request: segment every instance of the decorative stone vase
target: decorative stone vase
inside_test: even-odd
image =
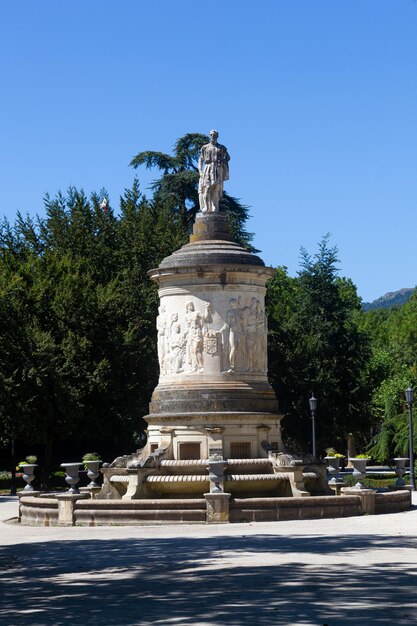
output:
[[[339,474],[340,468],[340,457],[332,456],[326,456],[325,459],[328,463],[328,471],[332,478],[329,481],[330,484],[334,484],[338,482],[337,479],[337,475]]]
[[[34,490],[31,484],[35,477],[34,474],[34,468],[38,466],[37,464],[21,464],[19,467],[22,469],[23,473],[23,478],[26,483],[26,485],[24,489],[25,492],[33,491]]]
[[[99,469],[101,461],[97,460],[92,460],[90,461],[84,461],[84,465],[87,470],[87,475],[91,482],[86,487],[90,488],[100,487],[95,481],[99,475]]]
[[[224,479],[224,469],[228,462],[220,460],[221,461],[209,461],[209,479],[212,484],[211,489],[211,493],[219,493],[223,491],[222,486]]]
[[[362,482],[366,475],[366,466],[369,459],[365,458],[356,458],[354,457],[349,459],[353,467],[353,476],[356,478],[357,482],[354,487],[356,489],[365,489],[363,482]]]
[[[84,464],[80,463],[61,463],[61,467],[65,468],[66,474],[65,480],[69,486],[68,493],[75,494],[79,493],[79,490],[76,486],[80,480],[79,473],[80,467]]]
[[[395,463],[395,471],[398,477],[396,481],[395,486],[399,488],[403,487],[406,484],[403,476],[406,472],[405,464],[409,461],[408,457],[397,457],[393,459]]]

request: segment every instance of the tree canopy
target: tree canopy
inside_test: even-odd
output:
[[[360,301],[351,281],[338,277],[337,261],[337,248],[329,246],[329,237],[324,237],[316,254],[311,256],[303,249],[301,255],[301,269],[297,277],[291,279],[284,268],[278,268],[268,288],[267,308],[269,323],[269,358],[271,379],[279,396],[280,406],[287,416],[283,423],[287,440],[291,444],[307,449],[310,444],[311,435],[309,399],[312,393],[318,398],[317,420],[317,435],[318,449],[324,450],[326,446],[344,446],[347,435],[352,431],[358,434],[366,433],[370,425],[369,408],[368,366],[370,357],[370,345],[367,335],[358,328],[355,316],[360,309]]]
[[[395,456],[408,456],[408,419],[405,398],[405,389],[409,386],[415,389],[417,384],[417,292],[414,292],[410,300],[401,306],[397,306],[387,309],[368,310],[360,319],[360,325],[364,332],[368,333],[372,343],[372,362],[374,374],[372,409],[375,424],[373,437],[369,451],[378,462],[387,462]],[[414,427],[415,447],[417,443],[417,433]]]
[[[55,441],[79,437],[86,441],[112,441],[117,452],[133,445],[132,436],[142,430],[151,392],[156,383],[157,369],[154,326],[157,310],[156,290],[146,273],[185,241],[186,234],[179,218],[166,207],[144,200],[136,179],[131,189],[126,190],[120,202],[120,214],[117,218],[109,205],[102,206],[103,191],[88,198],[82,191],[70,188],[67,194],[45,199],[46,217],[35,221],[19,216],[13,226],[3,223],[0,235],[0,383],[1,387],[0,410],[3,438],[20,438],[34,445],[42,444],[46,457],[50,457]]]

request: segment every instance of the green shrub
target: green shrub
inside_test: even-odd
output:
[[[329,447],[331,448],[326,448],[325,452],[327,457],[333,457],[341,459],[346,457],[342,454],[337,452],[334,447]]]
[[[100,461],[102,460],[100,454],[99,454],[95,452],[91,452],[83,455],[82,460],[83,462],[88,461]]]
[[[388,477],[381,475],[376,475],[374,476],[366,476],[363,481],[364,486],[368,488],[389,488],[390,486],[394,486],[397,478],[396,476],[392,476]],[[357,482],[356,478],[353,475],[349,474],[344,476],[344,481],[347,487],[354,486]],[[408,482],[407,478],[404,479]]]

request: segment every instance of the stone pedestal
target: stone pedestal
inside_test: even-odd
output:
[[[224,493],[205,493],[207,515],[206,520],[207,523],[229,523],[229,502],[231,494],[222,492]]]
[[[345,486],[345,483],[342,481],[337,481],[333,482],[329,482],[328,484],[329,488],[333,491],[335,495],[340,495],[342,488],[346,487]]]
[[[375,509],[376,491],[372,489],[368,489],[350,488],[346,487],[341,489],[342,495],[350,496],[355,495],[360,497],[361,501],[362,513],[365,514],[375,514]]]
[[[283,449],[277,399],[267,377],[267,325],[264,302],[267,281],[274,271],[266,267],[261,259],[232,241],[224,214],[219,213],[197,214],[190,243],[163,260],[158,268],[150,272],[150,277],[159,284],[160,307],[157,323],[160,372],[159,382],[152,396],[149,415],[145,417],[148,423],[149,453],[162,445],[170,448],[165,457],[176,459],[207,459],[214,450],[226,458],[252,458],[267,457],[269,450]]]
[[[74,512],[75,504],[78,499],[88,499],[89,496],[86,494],[72,494],[67,493],[63,494],[56,495],[56,499],[58,500],[58,526],[75,526],[75,517]]]
[[[87,486],[85,487],[81,487],[79,490],[81,494],[85,494],[92,499],[96,498],[97,496],[101,491],[101,486],[97,485],[98,486],[91,487]]]

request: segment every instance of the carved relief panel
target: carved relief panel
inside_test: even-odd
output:
[[[263,305],[263,295],[255,294],[235,295],[224,293],[211,293],[211,301],[187,295],[162,297],[157,320],[158,346],[158,356],[161,376],[200,373],[218,375],[222,373],[255,373],[267,375],[267,323]]]

